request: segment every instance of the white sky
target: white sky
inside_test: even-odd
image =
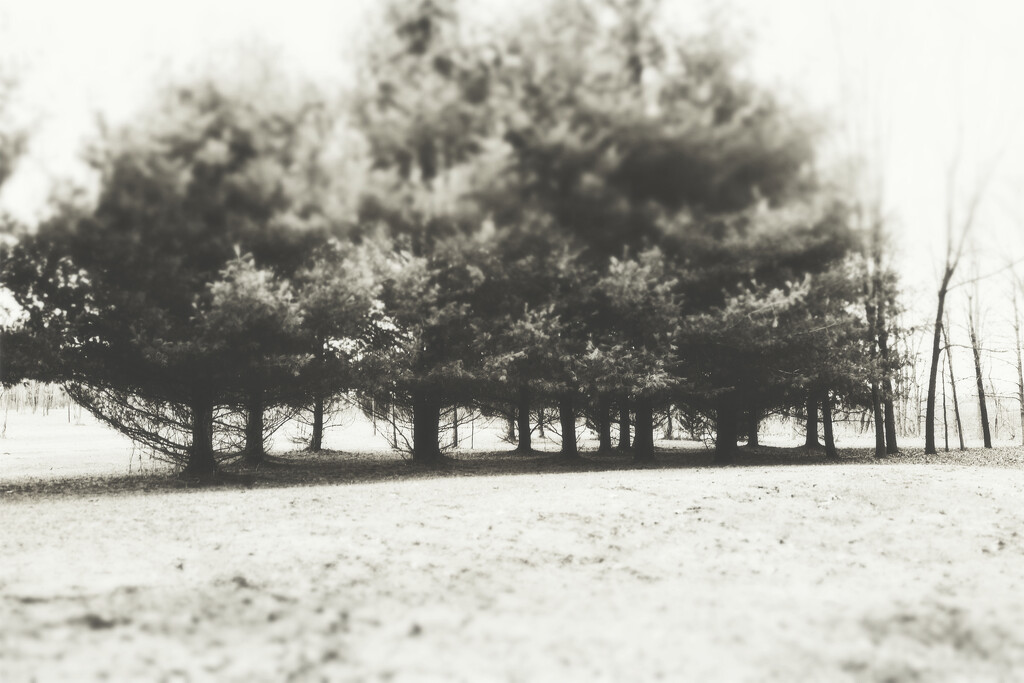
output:
[[[941,254],[946,165],[951,157],[958,125],[962,131],[966,189],[973,172],[1005,148],[977,234],[984,262],[997,265],[1009,254],[1024,255],[1024,231],[1013,218],[1024,214],[1017,190],[1024,178],[1023,131],[1013,129],[1024,110],[1024,95],[1019,70],[1024,61],[1024,0],[727,0],[740,25],[754,29],[751,68],[763,79],[826,111],[837,124],[851,121],[859,131],[881,131],[886,191],[900,243],[900,256],[914,284],[931,282]],[[364,37],[367,18],[380,6],[371,0],[178,0],[174,3],[127,0],[0,0],[0,63],[16,66],[23,82],[19,95],[25,114],[37,123],[29,156],[0,198],[0,204],[27,219],[40,209],[53,179],[79,173],[78,151],[93,129],[97,111],[113,121],[126,119],[145,102],[157,77],[228,57],[240,44],[257,41],[279,49],[281,62],[326,84],[346,82],[346,54]],[[499,18],[543,0],[467,0],[478,16]],[[688,0],[667,0],[682,8],[677,17],[687,16]]]

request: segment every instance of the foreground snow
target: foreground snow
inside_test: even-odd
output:
[[[419,473],[420,478],[342,485],[207,490],[18,492],[3,497],[0,627],[0,680],[468,680],[1006,680],[1024,669],[1024,593],[1021,588],[1024,471],[1009,468],[941,465],[844,464],[840,465],[637,470],[463,477]]]

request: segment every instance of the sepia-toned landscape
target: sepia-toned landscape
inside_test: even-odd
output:
[[[1024,511],[1024,264],[1019,78],[1021,9],[1012,4],[669,0],[440,0],[130,3],[0,3],[0,681],[1006,681],[1024,678]]]

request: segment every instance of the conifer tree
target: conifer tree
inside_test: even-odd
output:
[[[304,95],[289,98],[266,84],[262,99],[245,90],[235,91],[209,79],[166,88],[138,123],[103,131],[87,156],[100,181],[96,201],[65,205],[33,235],[23,238],[3,261],[2,282],[30,315],[26,329],[40,342],[52,342],[45,352],[54,358],[50,376],[68,384],[70,393],[101,418],[151,448],[183,464],[187,473],[206,478],[217,472],[214,439],[216,411],[238,403],[241,378],[236,355],[204,320],[217,312],[218,296],[231,290],[240,297],[263,294],[248,287],[269,276],[258,272],[266,267],[285,277],[301,264],[315,244],[322,243],[328,227],[303,208],[310,167],[320,160],[303,152],[316,137],[304,136],[308,113],[317,110]],[[253,265],[228,264],[251,253]]]

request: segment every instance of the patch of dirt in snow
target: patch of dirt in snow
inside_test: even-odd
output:
[[[819,453],[770,449],[744,455],[741,466],[714,469],[703,451],[663,452],[656,468],[633,469],[623,455],[564,462],[550,455],[461,454],[438,470],[413,467],[391,453],[280,457],[253,475],[250,487],[187,488],[172,478],[153,476],[52,484],[28,480],[3,485],[0,578],[0,680],[555,680],[1008,680],[1024,668],[1024,601],[1019,570],[1024,562],[1024,477],[1018,452],[1002,451],[931,464],[919,453],[876,463],[865,452],[849,452],[841,463],[825,464]]]

